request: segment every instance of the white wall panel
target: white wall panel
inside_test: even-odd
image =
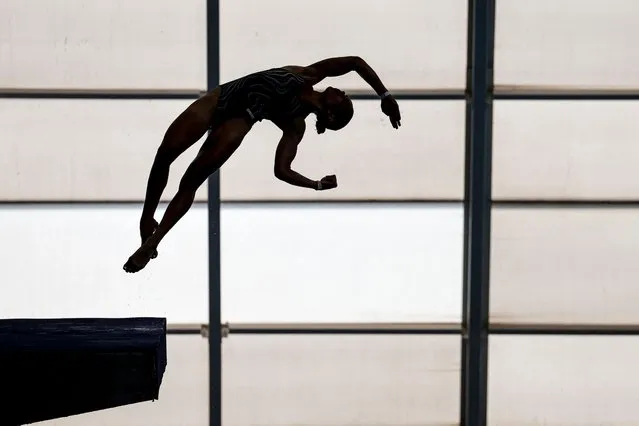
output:
[[[208,358],[208,341],[200,336],[184,336],[168,335],[167,340],[167,355],[168,361],[158,400],[109,409],[35,424],[41,426],[140,426],[144,425],[163,426],[200,426],[208,424],[209,415]]]
[[[5,318],[161,316],[166,318],[169,323],[204,323],[208,321],[208,296],[207,211],[205,206],[198,205],[172,230],[159,248],[159,257],[151,262],[144,270],[132,275],[123,271],[122,266],[139,245],[138,227],[141,205],[58,206],[6,205],[0,208],[0,257],[4,260],[0,272],[0,315]]]
[[[156,152],[169,125],[192,102],[187,100],[54,100],[0,99],[0,127],[3,131],[0,146],[0,200],[68,201],[143,200],[150,169]],[[174,163],[163,199],[169,199],[175,194],[182,173],[196,154],[200,144],[196,144]],[[198,193],[198,199],[205,199],[207,190],[204,186]]]
[[[493,157],[493,197],[503,199],[617,199],[639,199],[639,181],[637,171],[639,160],[639,146],[636,142],[636,136],[639,132],[639,102],[621,101],[497,101],[495,105]]]
[[[224,322],[359,322],[363,321],[432,322],[459,322],[461,306],[462,207],[392,206],[231,206],[222,209],[222,304]],[[122,269],[122,265],[139,244],[137,228],[141,209],[140,205],[60,206],[4,206],[0,211],[1,255],[6,260],[0,276],[0,310],[4,317],[145,316],[167,316],[169,323],[206,323],[208,294],[207,215],[205,206],[196,205],[169,234],[160,247],[160,256],[136,274],[128,275]],[[162,207],[155,218],[161,219]]]
[[[223,341],[223,371],[222,406],[223,424],[229,426],[360,425],[436,426],[458,424],[459,414],[460,338],[453,336],[232,336]]]
[[[328,57],[347,55],[359,55],[369,62],[390,89],[419,89],[464,88],[466,70],[467,4],[466,0],[403,0],[399,2],[391,0],[329,0],[318,2],[287,0],[222,0],[220,4],[221,46],[221,80],[226,81],[260,69],[292,64],[307,65]],[[344,90],[363,89],[370,90],[367,84],[353,74],[329,83]]]
[[[634,43],[639,37],[639,28],[636,23],[639,12],[639,2],[631,0],[508,0],[497,2],[496,13],[495,56],[495,84],[500,85],[533,86],[564,88],[639,88],[639,54]]]
[[[639,399],[639,365],[636,361],[639,356],[639,338],[627,336],[492,336],[490,340],[488,410],[488,426],[623,426],[639,424],[639,413],[636,409]]]
[[[464,103],[460,101],[401,101],[402,125],[398,130],[393,129],[388,119],[382,112],[378,101],[354,101],[355,116],[349,126],[338,132],[327,132],[319,136],[315,129],[315,115],[308,117],[306,134],[293,165],[295,170],[312,179],[321,179],[324,175],[337,174],[339,188],[321,192],[292,186],[276,179],[273,174],[274,157],[277,144],[283,133],[271,123],[261,123],[253,128],[243,144],[221,171],[221,192],[223,200],[343,200],[382,199],[389,200],[418,199],[462,199],[464,170]]]
[[[464,132],[463,123],[463,103],[454,101],[406,101],[401,103],[404,118],[402,128],[394,130],[381,111],[377,101],[355,101],[356,114],[351,125],[341,131],[317,135],[314,129],[314,117],[309,117],[307,134],[293,165],[301,172],[317,179],[327,174],[337,174],[340,187],[334,190],[319,192],[293,187],[276,179],[273,174],[274,153],[282,132],[269,122],[256,125],[242,146],[222,169],[222,196],[223,200],[316,199],[461,199],[463,191]],[[156,151],[168,126],[191,101],[97,100],[26,100],[0,99],[0,125],[6,132],[6,142],[0,145],[0,176],[5,183],[0,190],[0,198],[7,200],[56,200],[60,201],[111,200],[143,200],[149,171]],[[163,199],[168,200],[174,195],[182,174],[201,146],[198,142],[174,163]],[[206,200],[206,187],[198,190],[197,199]]]
[[[103,1],[69,0],[62,2],[44,2],[36,0],[2,0],[0,6],[0,88],[83,89],[162,89],[200,90],[206,89],[206,2],[202,0],[175,1],[171,0],[107,0]]]
[[[492,322],[509,323],[607,324],[630,324],[639,322],[639,313],[635,302],[639,296],[639,288],[636,284],[639,267],[636,258],[639,251],[639,210],[630,208],[494,208],[492,216],[490,318]]]
[[[403,205],[268,205],[228,205],[223,208],[221,220],[222,256],[222,317],[225,322],[457,322],[461,319],[463,206]]]

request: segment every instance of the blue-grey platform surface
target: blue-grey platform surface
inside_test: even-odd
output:
[[[20,425],[140,402],[157,399],[167,362],[166,351],[166,318],[83,318],[79,319],[20,319],[0,320],[0,392],[3,403],[0,425]]]

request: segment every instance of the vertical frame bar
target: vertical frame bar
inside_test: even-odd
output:
[[[472,25],[470,77],[470,97],[467,103],[467,113],[470,151],[466,153],[469,169],[466,174],[466,189],[468,197],[465,203],[468,209],[468,219],[465,225],[466,250],[465,259],[465,316],[467,323],[463,329],[462,346],[462,356],[465,363],[462,382],[463,402],[461,420],[465,426],[487,426],[487,395],[489,287],[491,212],[492,142],[492,120],[495,4],[494,0],[472,0],[471,15],[468,20]]]
[[[463,202],[464,214],[464,220],[463,227],[464,231],[463,244],[463,265],[462,278],[463,282],[462,295],[462,309],[461,328],[465,331],[468,327],[468,315],[467,311],[468,299],[468,289],[466,284],[468,273],[468,261],[470,210],[469,202],[470,198],[470,186],[468,182],[470,178],[471,146],[471,132],[472,115],[471,102],[473,90],[472,72],[473,58],[474,5],[473,0],[467,0],[467,47],[465,97],[466,102],[465,123],[465,135],[464,194]],[[460,425],[466,425],[466,421],[465,412],[467,403],[465,391],[466,387],[467,347],[465,343],[466,338],[466,334],[462,333],[461,355],[460,416]]]
[[[209,293],[209,426],[221,426],[222,421],[221,404],[222,399],[221,390],[222,381],[221,348],[221,257],[220,224],[220,178],[218,170],[208,178],[208,240],[209,262],[209,280],[208,285]],[[209,91],[219,85],[220,61],[219,55],[220,47],[219,0],[207,0],[207,87]]]

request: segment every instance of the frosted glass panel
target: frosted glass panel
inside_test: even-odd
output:
[[[305,66],[328,57],[347,55],[359,55],[369,62],[390,89],[464,88],[466,71],[467,5],[466,0],[402,0],[399,8],[393,0],[330,0],[319,2],[303,2],[292,0],[220,0],[221,50],[221,80],[226,81],[260,69],[292,64]],[[371,90],[361,78],[351,75],[336,80],[332,84],[345,90]]]
[[[500,199],[592,199],[619,200],[639,198],[639,180],[637,176],[637,164],[639,160],[639,147],[636,142],[636,136],[639,132],[639,102],[623,101],[496,101],[494,113],[493,178],[493,197]]]
[[[293,164],[295,170],[312,179],[321,179],[324,175],[336,174],[339,187],[329,191],[317,191],[291,186],[275,178],[273,174],[274,154],[283,132],[270,123],[261,123],[250,132],[242,146],[221,170],[222,196],[223,200],[386,200],[463,199],[464,153],[464,103],[460,101],[401,101],[402,127],[396,131],[382,112],[378,101],[354,101],[355,116],[349,126],[338,132],[316,133],[314,116],[308,117],[306,134]]]
[[[225,205],[222,211],[222,317],[226,322],[459,322],[461,313],[463,211],[461,205],[435,206],[429,204],[393,205],[252,205]]]
[[[493,426],[623,426],[639,424],[639,413],[636,409],[639,399],[639,366],[636,361],[639,356],[639,341],[638,337],[605,336],[491,336],[490,341],[488,411],[488,425]]]
[[[107,0],[103,1],[67,0],[61,3],[35,0],[2,0],[0,7],[0,88],[81,89],[178,89],[199,90],[206,89],[206,0],[190,0],[177,2],[170,0]]]
[[[264,336],[232,336],[223,342],[222,403],[223,424],[230,426],[293,425],[418,425],[436,426],[457,424],[459,417],[460,340],[459,336]]]
[[[338,174],[339,188],[321,192],[292,187],[273,177],[274,154],[281,132],[269,123],[259,123],[248,135],[242,146],[222,169],[222,196],[223,200],[318,199],[461,199],[463,192],[463,172],[464,150],[463,102],[406,101],[402,103],[404,124],[399,131],[393,130],[375,101],[355,101],[356,115],[351,125],[342,131],[318,136],[314,130],[314,118],[309,118],[309,128],[294,165],[297,170],[317,179],[327,174]],[[7,143],[0,145],[0,177],[5,183],[0,190],[0,198],[7,200],[143,201],[148,175],[156,151],[169,125],[191,101],[97,100],[30,100],[0,99],[0,126],[5,129]],[[172,166],[169,181],[162,198],[168,200],[174,195],[183,172],[196,154],[201,143],[197,143],[183,154]],[[201,187],[197,195],[198,200],[206,200],[206,187]],[[33,126],[34,116],[39,121],[39,126]]]
[[[156,152],[169,125],[192,102],[187,100],[132,100],[0,99],[0,128],[4,129],[0,148],[0,199],[23,201],[140,201],[144,199],[148,175]],[[171,166],[170,179],[163,197],[169,200],[175,193],[182,174],[199,149],[199,144],[195,144]],[[204,186],[198,193],[198,200],[205,199],[207,190]]]
[[[494,208],[492,217],[490,317],[492,322],[509,323],[613,324],[630,324],[639,322],[639,315],[635,301],[639,296],[636,279],[639,269],[636,257],[639,252],[639,210],[630,208]]]
[[[3,266],[0,270],[0,315],[5,318],[42,318],[150,316],[166,317],[169,324],[182,323],[206,323],[208,319],[208,296],[207,208],[199,205],[193,208],[163,241],[159,249],[159,257],[151,261],[144,270],[132,275],[123,271],[122,266],[140,244],[138,227],[141,205],[68,205],[64,206],[6,205],[0,207],[0,256],[3,260]],[[163,206],[156,217],[163,213]],[[189,274],[183,273],[188,266]]]
[[[508,0],[496,2],[495,69],[495,83],[499,85],[536,86],[562,88],[639,88],[639,59],[634,42],[639,36],[639,27],[635,24],[639,13],[639,2],[632,0]]]
[[[208,424],[209,414],[209,404],[208,341],[199,336],[184,336],[168,335],[167,340],[167,353],[168,363],[160,390],[159,399],[153,402],[146,402],[49,421],[36,423],[41,426],[136,426],[143,425],[166,426],[200,426]]]

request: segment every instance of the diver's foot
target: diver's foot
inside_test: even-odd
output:
[[[128,273],[134,273],[139,271],[143,269],[149,262],[153,258],[153,254],[158,252],[154,248],[150,248],[143,245],[130,257],[123,267],[124,270]]]

